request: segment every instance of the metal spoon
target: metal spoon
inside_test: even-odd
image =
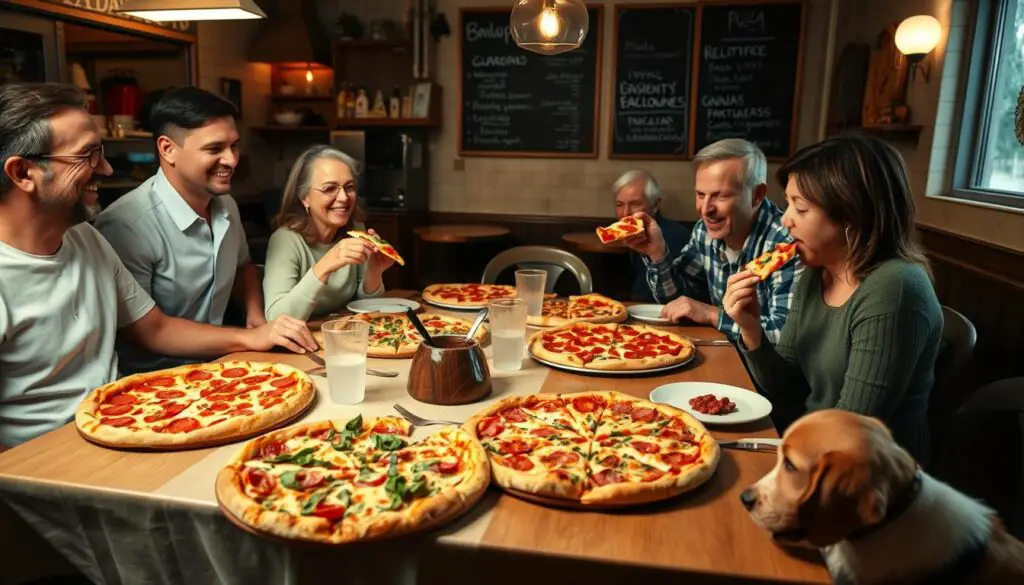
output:
[[[412,307],[406,309],[406,314],[423,339],[423,343],[432,346],[436,346],[427,330],[419,319]]]
[[[476,333],[486,318],[488,314],[488,308],[483,308],[480,312],[475,319],[465,337],[465,341],[472,341]]]

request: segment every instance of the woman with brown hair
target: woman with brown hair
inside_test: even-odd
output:
[[[801,414],[819,409],[840,408],[880,418],[892,431],[896,440],[923,464],[928,454],[927,410],[942,327],[941,309],[931,283],[928,263],[914,237],[915,204],[900,152],[882,140],[859,134],[844,134],[800,150],[776,171],[776,179],[784,187],[788,206],[782,221],[796,242],[798,253],[806,268],[796,286],[791,311],[777,344],[772,345],[762,333],[756,290],[757,277],[745,270],[730,277],[722,305],[741,328],[740,348],[756,381],[773,402],[775,423],[780,432]]]
[[[362,229],[363,212],[356,195],[357,162],[345,153],[324,145],[316,145],[303,152],[294,164],[284,189],[281,208],[276,220],[278,227],[269,240],[263,285],[267,320],[283,314],[303,320],[339,311],[353,298],[376,297],[383,292],[382,273],[395,262],[378,252],[374,245],[364,240],[349,237],[338,240],[350,229]]]

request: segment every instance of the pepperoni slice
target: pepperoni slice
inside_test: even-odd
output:
[[[287,450],[285,444],[280,441],[273,441],[263,445],[260,451],[260,459],[266,459],[276,457],[283,454]]]
[[[186,392],[179,390],[162,390],[155,394],[156,398],[163,399],[169,399],[178,398],[186,396]]]
[[[387,474],[383,474],[373,479],[365,481],[360,480],[356,480],[354,483],[355,486],[360,487],[374,487],[379,486],[385,483],[387,479]]]
[[[629,414],[633,409],[631,403],[621,402],[617,402],[611,406],[612,412],[616,414],[621,415]]]
[[[558,434],[558,431],[556,429],[549,427],[540,427],[542,428],[537,428],[530,431],[531,435],[539,437],[548,437],[553,436]]]
[[[106,404],[117,405],[130,405],[135,404],[139,401],[134,395],[124,392],[108,397],[105,401]]]
[[[289,377],[285,378],[281,378],[274,380],[269,383],[276,388],[286,388],[297,384],[297,380],[293,377]]]
[[[163,376],[150,379],[145,382],[145,385],[151,386],[166,387],[173,386],[176,382],[174,377],[168,376]]]
[[[528,415],[521,409],[517,408],[513,408],[502,413],[503,417],[507,420],[511,422],[524,422],[529,419]]]
[[[345,506],[339,505],[325,505],[321,503],[316,507],[312,513],[315,516],[329,521],[333,523],[341,520],[344,516],[346,510]]]
[[[456,473],[459,469],[460,465],[457,461],[455,462],[442,462],[437,466],[437,470],[439,473],[447,475]]]
[[[508,454],[520,454],[529,452],[531,448],[530,444],[524,441],[517,439],[510,440],[501,442],[500,447],[500,452]]]
[[[642,453],[655,453],[659,452],[660,448],[655,444],[647,442],[641,441],[632,441],[631,446],[638,451]]]
[[[226,403],[228,402],[219,401],[209,403],[208,408],[215,411],[224,411],[230,409],[230,404]]]
[[[277,397],[272,397],[268,398],[264,398],[260,399],[259,404],[264,409],[269,409],[275,406],[284,402],[283,398]]]
[[[534,468],[534,463],[526,456],[521,454],[517,454],[506,458],[502,462],[502,463],[519,471],[528,471]]]
[[[558,466],[570,465],[579,461],[580,457],[578,453],[565,451],[557,451],[541,457],[541,461],[547,465]]]
[[[661,455],[661,460],[673,467],[680,467],[687,464],[692,463],[700,459],[699,451],[690,454],[677,452],[666,453]]]
[[[658,433],[658,437],[670,440],[681,441],[683,440],[683,434],[679,431],[674,429],[668,428],[664,428]]]
[[[664,476],[664,472],[657,470],[648,470],[643,474],[641,481],[644,482],[652,482],[657,480]]]
[[[274,476],[262,469],[251,467],[246,467],[243,473],[243,480],[259,495],[266,496],[273,492],[276,486],[277,482]]]
[[[652,422],[656,417],[657,413],[654,409],[645,407],[640,407],[632,409],[631,416],[634,421],[641,422]]]
[[[478,425],[478,432],[479,436],[484,438],[491,437],[495,437],[501,433],[505,428],[501,421],[496,417],[489,417],[482,420]]]
[[[127,414],[135,407],[131,404],[122,404],[100,408],[100,414],[106,416],[117,416]]]
[[[159,431],[173,433],[184,433],[193,431],[201,427],[201,425],[199,421],[193,418],[181,418],[173,421],[161,430]]]
[[[597,401],[591,397],[577,397],[572,400],[573,407],[578,411],[582,413],[595,412],[598,406]]]
[[[186,381],[190,382],[208,380],[212,378],[213,374],[206,370],[196,369],[190,371],[185,377]]]
[[[392,425],[385,422],[380,422],[372,428],[371,433],[394,434],[403,435],[405,434],[403,430],[397,427]]]
[[[226,378],[240,378],[245,376],[249,373],[248,369],[240,367],[230,368],[226,369],[221,372],[221,377]]]
[[[189,404],[172,403],[165,406],[163,411],[159,413],[145,417],[144,421],[150,423],[170,418],[178,414],[187,408]]]
[[[252,385],[261,383],[271,378],[271,374],[265,374],[261,375],[256,375],[247,377],[241,380],[241,383],[247,385]]]
[[[120,417],[116,418],[101,418],[100,423],[106,425],[116,427],[123,427],[128,426],[134,423],[135,419],[131,417]]]
[[[244,416],[250,416],[254,414],[253,410],[246,408],[242,408],[244,409],[237,410],[230,413],[233,417]]]
[[[599,462],[606,467],[616,467],[619,465],[620,461],[619,457],[615,455],[609,455]]]
[[[625,479],[618,471],[611,469],[606,469],[590,477],[590,481],[594,486],[598,487],[610,484],[623,482]]]
[[[296,475],[296,481],[302,489],[307,490],[315,488],[324,482],[324,475],[318,471],[299,471]]]

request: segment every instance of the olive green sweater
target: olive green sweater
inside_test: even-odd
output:
[[[739,344],[754,378],[771,399],[777,411],[776,424],[784,427],[804,413],[821,409],[839,408],[880,418],[891,429],[896,440],[923,464],[927,463],[929,439],[927,421],[928,398],[934,382],[934,370],[943,324],[941,309],[928,276],[920,266],[903,260],[884,261],[865,278],[844,305],[835,308],[824,303],[821,284],[822,268],[807,268],[797,283],[792,306],[778,343],[773,346],[766,338],[755,351],[747,351]]]

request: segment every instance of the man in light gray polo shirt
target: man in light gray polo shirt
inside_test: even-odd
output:
[[[229,196],[231,177],[238,161],[237,111],[233,105],[208,91],[193,87],[182,87],[168,91],[153,108],[151,118],[161,170],[137,188],[120,198],[99,216],[96,227],[110,243],[127,268],[166,314],[195,321],[221,325],[232,294],[245,308],[249,328],[265,324],[263,301],[257,272],[251,260],[236,202]],[[119,347],[123,371],[132,373],[182,365],[187,361],[148,354],[135,348]]]
[[[303,322],[283,316],[260,328],[244,329],[218,327],[166,316],[126,269],[104,238],[87,222],[90,206],[96,205],[98,175],[111,175],[112,169],[104,157],[98,128],[85,109],[85,94],[68,84],[0,84],[0,334],[0,450],[27,441],[71,420],[78,404],[91,390],[118,378],[118,361],[113,347],[118,334],[156,354],[210,358],[237,351],[265,351],[278,344],[300,353],[318,347]]]

